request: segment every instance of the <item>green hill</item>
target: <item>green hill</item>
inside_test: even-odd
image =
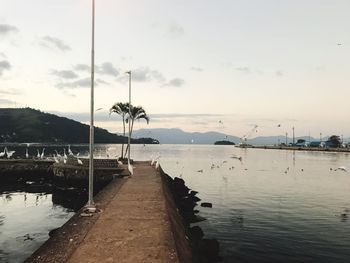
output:
[[[27,142],[54,143],[89,143],[89,125],[84,124],[64,117],[60,117],[52,114],[41,112],[41,111],[29,108],[0,108],[0,143],[7,142],[18,142],[16,143]],[[127,138],[125,137],[110,133],[104,129],[95,127],[95,143],[118,143],[127,142]],[[158,143],[150,138],[132,139],[132,143]]]

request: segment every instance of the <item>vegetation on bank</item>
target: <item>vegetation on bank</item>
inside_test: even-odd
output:
[[[222,141],[217,141],[213,144],[216,145],[235,145],[235,143],[227,140],[220,140]]]
[[[27,142],[50,143],[89,143],[89,125],[83,124],[77,121],[29,108],[0,108],[0,143],[20,143]],[[127,137],[111,133],[104,129],[95,127],[95,143],[127,143]],[[150,138],[131,139],[131,143],[148,144],[150,143],[155,144],[159,143],[157,140]]]

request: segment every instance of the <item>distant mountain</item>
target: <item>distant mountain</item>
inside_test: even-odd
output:
[[[180,129],[175,128],[169,129],[161,128],[156,129],[142,129],[134,131],[133,134],[136,137],[151,137],[157,139],[160,143],[167,144],[214,144],[215,141],[222,140],[227,140],[231,141],[235,143],[239,143],[240,141],[239,137],[223,134],[225,133],[213,132],[207,132],[203,133],[195,132],[186,132]]]
[[[0,108],[0,142],[30,142],[53,143],[89,143],[89,125],[84,124],[64,117],[60,117],[56,115],[42,112],[41,111],[29,108]],[[95,143],[119,143],[128,141],[126,137],[110,133],[107,130],[95,127]],[[143,139],[132,140],[133,143],[150,143],[154,140],[150,138],[141,138]]]
[[[217,141],[227,140],[236,143],[234,144],[239,144],[241,141],[239,137],[217,132],[206,132],[202,133],[196,132],[186,132],[180,129],[176,128],[169,129],[163,128],[156,129],[142,129],[134,131],[133,134],[136,137],[151,137],[157,139],[160,143],[165,144],[213,144]],[[285,143],[286,137],[284,136],[261,136],[254,138],[246,140],[248,144],[257,145],[274,145],[280,143]],[[296,137],[295,142],[299,139],[304,139],[309,142],[309,136],[303,136],[301,137]],[[287,137],[287,143],[292,143],[292,138]],[[310,141],[316,141],[320,139],[310,137]]]

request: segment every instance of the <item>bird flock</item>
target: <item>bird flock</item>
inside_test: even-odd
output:
[[[66,164],[69,157],[69,156],[76,159],[79,165],[83,165],[83,161],[79,159],[79,154],[78,152],[75,156],[73,153],[70,147],[68,144],[68,148],[66,153],[66,148],[63,148],[63,155],[62,155],[56,150],[54,150],[55,153],[51,155],[47,156],[45,156],[45,148],[42,148],[41,151],[38,149],[36,149],[36,155],[34,155],[30,156],[29,152],[28,147],[26,148],[25,153],[25,158],[28,159],[34,159],[39,160],[37,159],[44,160],[52,160],[56,163],[62,163]],[[5,158],[9,159],[13,159],[14,157],[15,150],[11,150],[11,151],[6,147],[4,147],[4,149],[0,154],[0,158],[4,159]]]
[[[13,155],[15,152],[16,151],[9,151],[6,146],[4,149],[4,151],[0,152],[0,158],[2,158],[7,157],[5,158],[10,159]]]

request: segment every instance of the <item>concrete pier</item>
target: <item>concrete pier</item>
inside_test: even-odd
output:
[[[25,262],[159,262],[191,262],[191,251],[182,226],[177,222],[181,221],[172,200],[169,200],[169,191],[162,177],[162,172],[150,166],[148,162],[135,162],[134,167],[134,175],[113,182],[96,197],[97,208],[102,210],[91,217],[81,217],[81,212],[78,213],[62,227],[56,231],[46,243]]]

